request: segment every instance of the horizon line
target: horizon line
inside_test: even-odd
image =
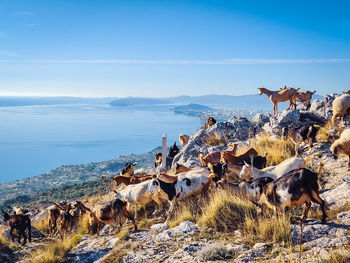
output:
[[[36,63],[54,63],[61,64],[59,63],[84,64],[139,64],[172,65],[246,65],[269,64],[317,64],[340,63],[350,63],[350,58],[329,58],[307,59],[257,59],[255,58],[251,59],[243,58],[227,58],[229,59],[205,60],[180,59],[166,60],[155,60],[121,59],[32,59],[10,60],[8,59],[4,60],[0,60],[0,62],[16,62],[21,63],[25,62]]]

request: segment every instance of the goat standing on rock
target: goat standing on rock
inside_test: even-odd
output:
[[[296,97],[295,99],[296,92],[301,88],[296,89],[292,88],[289,88],[285,87],[284,89],[277,91],[272,91],[265,88],[259,88],[259,95],[265,94],[269,97],[270,101],[274,104],[273,111],[274,109],[274,113],[276,116],[278,112],[277,108],[278,102],[284,102],[289,100],[290,101],[290,105],[288,108],[288,109],[292,109],[292,106],[295,105],[296,101]]]

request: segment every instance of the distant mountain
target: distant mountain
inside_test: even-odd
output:
[[[259,96],[258,94],[252,95],[233,96],[231,95],[222,95],[210,94],[212,95],[196,96],[183,96],[164,98],[150,98],[134,97],[119,99],[109,102],[113,106],[127,106],[150,105],[160,104],[167,105],[165,104],[174,105],[184,105],[195,104],[209,107],[219,109],[230,109],[248,111],[246,110],[256,111],[271,112],[273,107],[267,96],[263,95]],[[289,102],[278,104],[281,109],[289,106]],[[322,96],[316,94],[313,96],[313,100],[322,98]]]
[[[115,98],[92,98],[70,97],[34,97],[28,96],[28,97],[6,96],[0,96],[0,107],[21,106],[47,105],[71,104],[75,104],[96,103],[107,103],[114,99]]]
[[[122,98],[114,100],[110,102],[110,105],[117,107],[122,107],[136,105],[145,105],[164,104],[170,104],[172,103],[170,100],[161,98],[151,98],[133,97],[130,97],[126,98]]]

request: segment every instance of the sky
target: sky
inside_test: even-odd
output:
[[[243,0],[239,1],[180,1],[136,1],[48,0],[0,0],[0,96],[72,96],[95,97],[125,97],[129,96],[160,97],[215,94],[237,95],[256,94],[259,86],[274,90],[285,86],[300,87],[304,90],[316,90],[320,95],[350,90],[350,1],[282,1]]]

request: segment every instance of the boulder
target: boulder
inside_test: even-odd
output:
[[[159,224],[155,224],[151,226],[151,230],[155,232],[156,233],[157,233],[167,230],[169,227],[170,226],[166,223],[157,223]]]
[[[201,166],[198,157],[199,153],[203,153],[205,155],[213,151],[220,151],[226,149],[227,147],[220,145],[210,145],[206,143],[206,139],[211,136],[219,136],[224,144],[232,143],[233,142],[244,141],[248,139],[248,132],[249,128],[254,128],[254,125],[246,118],[240,118],[234,117],[225,122],[218,122],[212,126],[208,128],[199,130],[190,137],[188,144],[183,147],[180,151],[174,158],[172,164],[173,168],[176,163],[178,163],[190,167]]]
[[[270,122],[270,117],[273,115],[269,114],[265,114],[259,113],[260,114],[256,114],[251,120],[257,132],[259,132],[266,123]]]
[[[268,132],[279,133],[280,129],[285,127],[294,128],[298,128],[303,126],[316,124],[317,125],[324,125],[328,120],[322,116],[321,116],[316,113],[308,111],[303,111],[295,110],[291,111],[289,110],[285,110],[277,115],[271,117],[269,122],[265,123],[262,129]]]
[[[335,98],[339,96],[338,94],[334,94],[330,95],[325,95],[323,99],[313,101],[309,110],[319,115],[324,117],[328,120],[330,120],[332,116],[332,104]]]

